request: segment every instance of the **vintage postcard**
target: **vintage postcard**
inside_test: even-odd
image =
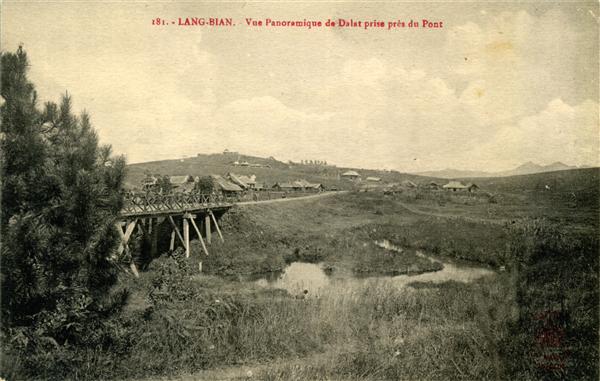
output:
[[[0,3],[0,154],[1,176],[0,239],[0,379],[9,380],[598,380],[600,192],[599,52],[600,9],[598,1],[192,1],[6,0]]]

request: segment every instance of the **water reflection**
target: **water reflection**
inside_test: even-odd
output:
[[[421,252],[417,252],[417,255],[443,264],[442,270],[414,275],[382,276],[363,278],[357,277],[350,272],[338,271],[331,272],[324,264],[316,264],[297,262],[292,263],[281,272],[264,275],[255,281],[258,285],[282,289],[299,298],[312,297],[318,297],[325,290],[332,291],[336,289],[343,290],[359,288],[374,282],[393,285],[399,287],[403,287],[410,283],[415,282],[431,283],[435,284],[450,281],[468,283],[485,276],[494,275],[493,271],[485,268],[469,265],[452,263],[428,256]],[[378,245],[388,250],[402,253],[403,249],[392,244],[386,240],[374,242]]]
[[[320,264],[314,264],[298,262],[294,262],[284,269],[283,273],[276,278],[270,280],[267,278],[259,279],[256,283],[263,286],[268,286],[287,290],[291,295],[305,295],[308,297],[319,294],[325,288],[329,286],[332,280],[325,272]],[[304,290],[308,290],[308,293],[304,293]]]

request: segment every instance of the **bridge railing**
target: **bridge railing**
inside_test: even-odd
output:
[[[219,194],[181,193],[161,194],[149,192],[147,193],[141,193],[127,192],[124,196],[124,205],[122,211],[125,213],[141,213],[150,212],[173,211],[185,210],[203,207],[217,207],[231,204],[238,201],[236,197],[232,197]]]

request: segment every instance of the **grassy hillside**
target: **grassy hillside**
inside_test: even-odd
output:
[[[584,206],[598,209],[598,191],[600,187],[600,168],[585,168],[516,176],[489,178],[467,178],[462,181],[476,183],[484,190],[496,193],[510,193],[527,195],[541,201],[553,201],[570,202],[579,207]]]
[[[209,154],[185,159],[167,160],[133,164],[128,166],[126,186],[130,188],[139,187],[140,182],[144,177],[146,171],[163,175],[184,175],[203,176],[213,174],[223,175],[229,172],[242,175],[257,175],[257,181],[271,185],[277,182],[287,182],[299,179],[304,179],[310,182],[321,183],[327,187],[336,186],[341,189],[347,189],[351,187],[351,182],[339,179],[339,175],[352,168],[329,166],[290,164],[270,158],[262,158],[244,155],[230,154]],[[353,169],[360,173],[364,179],[369,176],[381,177],[384,182],[399,182],[405,180],[409,180],[417,182],[423,182],[429,180],[429,178],[408,174],[404,174],[394,171],[388,171],[361,169]],[[253,164],[267,165],[270,167],[251,167],[233,166],[234,161],[246,161]]]
[[[390,171],[329,166],[306,165],[285,163],[272,158],[264,158],[229,153],[231,154],[209,154],[185,159],[167,160],[133,164],[128,166],[126,186],[130,188],[138,187],[146,172],[168,175],[184,175],[203,176],[213,174],[223,175],[230,172],[242,175],[257,175],[257,181],[271,185],[277,182],[286,182],[301,179],[316,183],[321,183],[328,187],[335,186],[341,189],[351,189],[351,182],[339,179],[339,175],[350,169],[358,171],[364,179],[370,176],[380,177],[383,182],[400,182],[408,179],[418,184],[434,181],[444,185],[449,180]],[[578,205],[584,204],[597,207],[598,201],[596,196],[600,183],[600,168],[585,168],[506,177],[468,177],[459,179],[465,183],[472,182],[478,184],[483,192],[523,194],[548,200],[576,201]],[[244,161],[270,167],[251,167],[233,166],[234,161]]]

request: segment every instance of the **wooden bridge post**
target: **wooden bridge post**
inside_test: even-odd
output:
[[[156,226],[154,226],[155,224],[155,219],[150,217],[149,222],[149,231],[151,243],[150,253],[151,255],[152,260],[153,259],[157,257],[158,247],[158,220],[156,220]]]
[[[189,229],[189,224],[187,219],[185,215],[184,216],[182,220],[183,220],[183,235],[185,250],[186,258],[190,258],[190,250]]]
[[[170,243],[169,250],[172,251],[174,250],[175,237],[175,233],[174,229],[171,233]]]
[[[206,238],[208,244],[211,244],[211,227],[210,216],[207,214],[206,213],[204,222],[205,226],[205,230]]]

